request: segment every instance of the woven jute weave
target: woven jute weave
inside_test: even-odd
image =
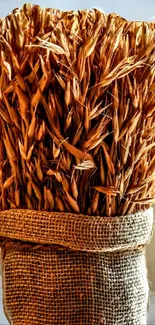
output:
[[[0,232],[2,248],[3,294],[5,312],[10,324],[17,325],[97,325],[147,325],[148,284],[145,257],[145,247],[151,236],[153,221],[153,211],[150,209],[146,211],[123,217],[106,218],[85,216],[73,214],[17,210],[1,211],[0,216]]]

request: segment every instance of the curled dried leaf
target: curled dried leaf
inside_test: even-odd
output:
[[[88,170],[92,168],[96,168],[95,167],[94,163],[90,160],[85,160],[81,162],[75,166],[74,167],[75,169],[82,170]]]
[[[41,42],[38,44],[33,44],[25,45],[25,46],[30,48],[32,47],[36,48],[35,47],[47,49],[51,51],[56,54],[60,55],[64,54],[65,56],[66,54],[63,48],[60,46],[51,42],[49,42],[45,40],[38,37],[36,38]]]

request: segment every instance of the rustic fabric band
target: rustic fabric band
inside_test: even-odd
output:
[[[24,210],[9,210],[0,212],[0,236],[2,237],[15,239],[40,244],[52,244],[61,245],[65,247],[79,251],[94,252],[106,252],[138,248],[140,246],[146,245],[149,240],[152,231],[153,221],[153,209],[149,209],[143,212],[138,212],[135,214],[122,217],[115,217],[111,218],[103,217],[94,217],[67,213],[47,212]]]

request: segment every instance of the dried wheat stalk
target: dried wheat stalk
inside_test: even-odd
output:
[[[113,14],[105,15],[97,10],[73,12],[62,12],[51,9],[42,9],[38,6],[24,5],[21,10],[16,9],[8,16],[0,21],[0,209],[21,208],[66,211],[73,211],[91,215],[122,215],[146,208],[153,203],[155,194],[155,76],[155,25],[150,23],[129,22]]]

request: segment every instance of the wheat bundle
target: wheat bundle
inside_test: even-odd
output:
[[[0,210],[0,238],[2,250],[3,278],[3,292],[5,313],[10,324],[46,325],[79,325],[102,324],[139,325],[147,323],[148,284],[144,249],[151,236],[153,220],[152,210],[140,211],[149,207],[154,202],[155,168],[155,95],[155,31],[154,24],[130,22],[114,14],[106,15],[97,10],[72,12],[63,12],[52,9],[42,9],[38,6],[24,5],[22,9],[17,9],[11,14],[0,21]]]
[[[2,210],[12,208],[20,208],[53,211],[75,212],[90,215],[104,215],[108,216],[123,215],[147,208],[154,201],[155,187],[155,64],[155,29],[153,23],[129,22],[115,14],[105,15],[97,10],[72,12],[63,12],[52,9],[42,9],[38,6],[24,5],[22,9],[17,9],[0,21],[0,206]]]

